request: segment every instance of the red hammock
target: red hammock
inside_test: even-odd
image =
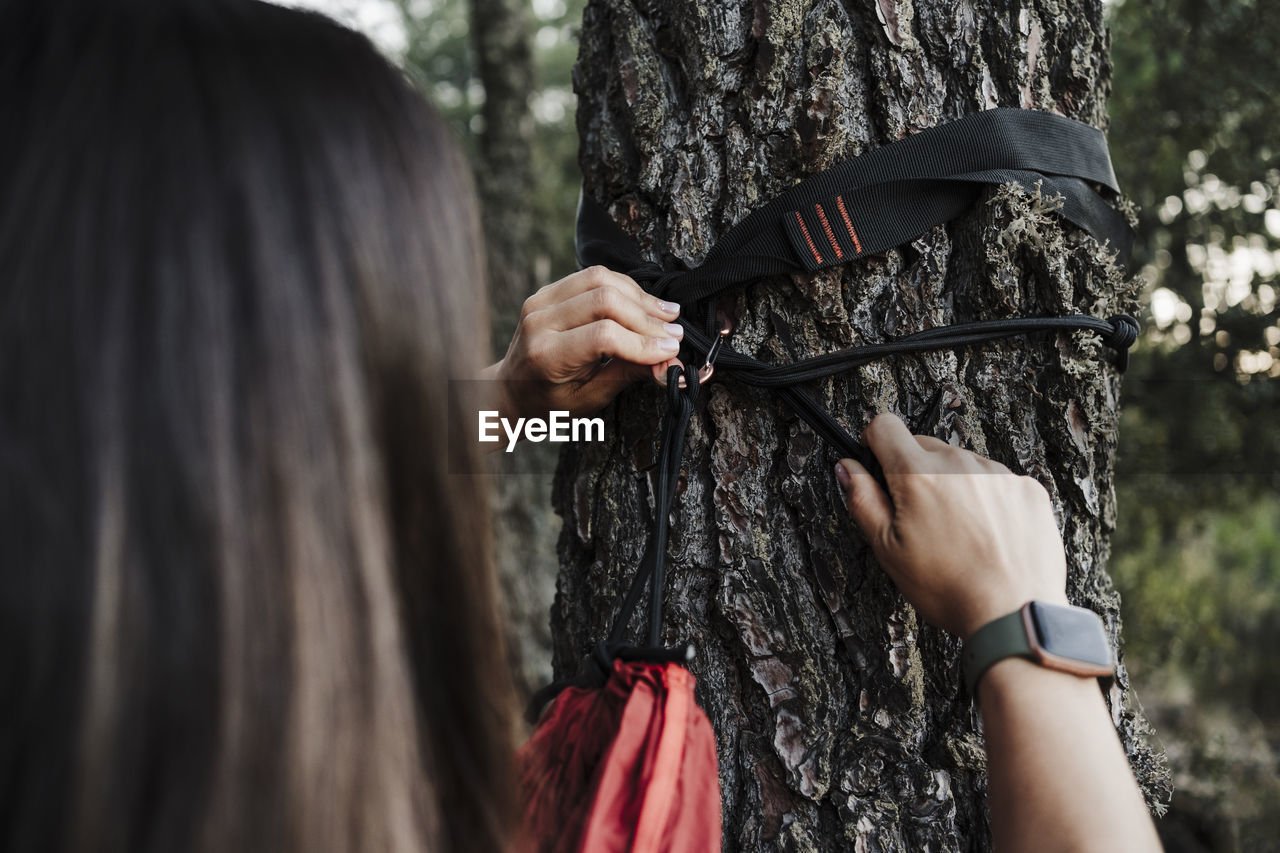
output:
[[[599,688],[568,687],[559,694],[518,756],[524,806],[524,829],[518,849],[525,853],[563,853],[625,851],[637,853],[718,853],[721,848],[721,817],[715,739],[710,722],[694,698],[695,678],[679,664],[615,661],[605,685]]]

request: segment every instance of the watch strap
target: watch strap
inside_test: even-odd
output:
[[[999,661],[1007,657],[1017,656],[1034,659],[1031,645],[1027,637],[1023,611],[1020,609],[987,624],[974,633],[965,644],[962,660],[965,679],[970,695],[976,697],[977,684],[986,670]]]

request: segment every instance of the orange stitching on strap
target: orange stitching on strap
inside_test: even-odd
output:
[[[799,211],[793,212],[808,246],[818,264],[822,265],[824,261],[815,244],[811,237],[809,232]]]
[[[836,254],[838,260],[843,260],[843,253],[837,242],[824,210],[820,204],[815,204],[815,208],[825,233]]]
[[[837,196],[837,203],[839,211],[854,243],[855,248],[859,254],[862,250],[859,239],[848,215],[845,206],[842,196]]]

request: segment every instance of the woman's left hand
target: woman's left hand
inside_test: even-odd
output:
[[[680,306],[649,295],[631,278],[598,266],[581,271],[542,288],[526,300],[506,357],[483,372],[482,378],[498,381],[499,410],[504,417],[546,417],[550,411],[567,411],[574,415],[590,414],[606,406],[625,387],[652,374],[652,366],[675,362],[684,330],[675,322]]]

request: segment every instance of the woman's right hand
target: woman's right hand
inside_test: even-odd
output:
[[[498,407],[503,417],[546,416],[549,411],[566,410],[575,415],[591,414],[609,404],[622,389],[636,380],[651,377],[654,366],[676,364],[683,328],[675,323],[681,307],[648,294],[630,277],[596,265],[541,288],[526,300],[513,339],[503,360],[483,371],[482,378],[496,380],[500,390]]]
[[[1065,604],[1066,565],[1063,546],[1047,492],[1034,478],[1014,475],[1005,466],[931,437],[913,436],[898,417],[882,413],[864,431],[864,439],[881,464],[891,495],[856,461],[844,458],[837,464],[837,476],[844,491],[849,512],[871,544],[882,567],[925,620],[967,640],[978,628],[1034,599]]]

